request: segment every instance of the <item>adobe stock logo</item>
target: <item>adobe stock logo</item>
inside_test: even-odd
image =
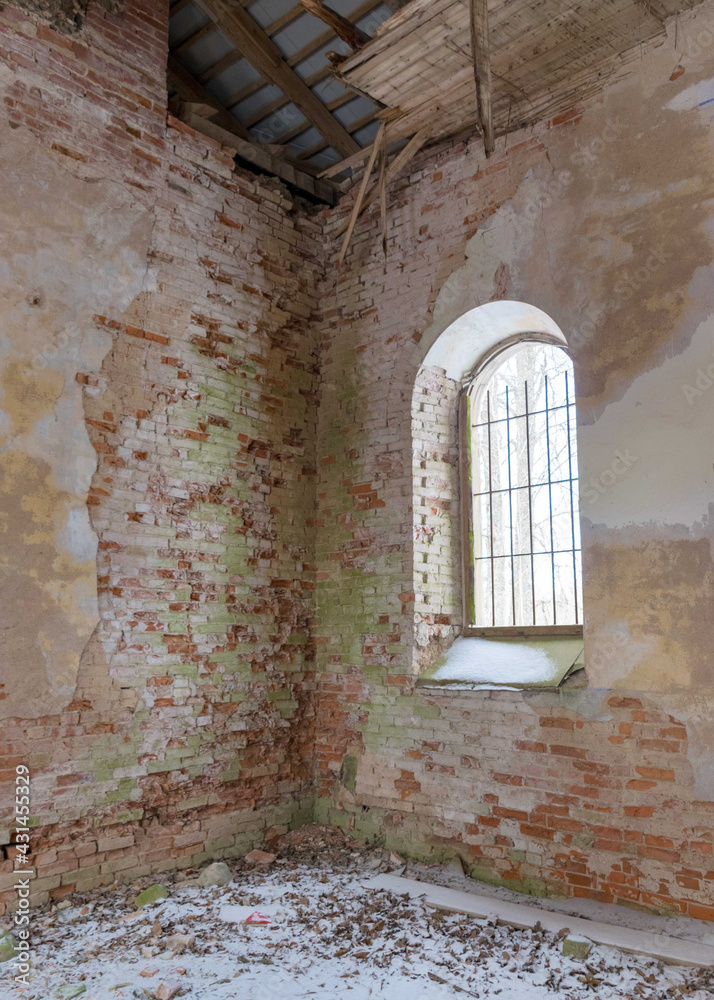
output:
[[[638,461],[640,457],[633,455],[627,447],[624,451],[619,449],[614,453],[614,457],[610,465],[599,473],[596,477],[592,477],[585,483],[581,484],[582,494],[587,503],[596,503],[601,496],[607,493],[618,480],[627,473],[632,466]]]
[[[690,406],[714,385],[714,360],[705,368],[701,367],[697,369],[692,380],[692,384],[687,383],[683,383],[681,387],[686,400]]]

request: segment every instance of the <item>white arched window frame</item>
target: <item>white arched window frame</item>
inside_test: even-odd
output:
[[[564,339],[542,331],[509,336],[489,350],[463,381],[460,414],[462,488],[464,635],[485,637],[510,636],[533,637],[582,635],[582,593],[574,375]],[[527,378],[518,380],[522,368]],[[498,372],[508,372],[508,377],[500,378]],[[527,383],[531,379],[530,399]]]

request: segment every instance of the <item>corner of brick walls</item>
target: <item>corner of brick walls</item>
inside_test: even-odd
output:
[[[113,342],[100,370],[81,376],[86,424],[99,461],[87,502],[98,543],[99,626],[85,650],[72,703],[52,716],[3,722],[4,802],[9,808],[16,763],[27,763],[32,774],[36,903],[114,881],[238,854],[312,816],[311,756],[314,739],[314,651],[311,634],[315,581],[311,516],[314,506],[318,344],[315,331],[321,222],[298,210],[279,183],[234,170],[231,153],[166,115],[167,7],[131,1],[116,15],[91,6],[87,24],[77,36],[63,36],[10,6],[0,12],[0,64],[11,71],[0,79],[9,128],[28,131],[45,151],[89,183],[100,179],[126,186],[153,219],[145,289],[120,315],[97,310],[94,322]],[[0,862],[8,887],[13,862]],[[15,893],[5,890],[0,906],[12,905]],[[13,839],[4,816],[3,845]]]
[[[696,792],[686,725],[662,697],[584,687],[531,695],[526,692],[443,693],[415,686],[419,672],[457,632],[461,624],[458,507],[459,493],[455,387],[441,370],[419,367],[419,341],[432,322],[436,300],[447,279],[464,264],[467,240],[508,200],[531,169],[549,173],[548,145],[555,134],[576,133],[584,112],[579,109],[545,124],[485,162],[476,141],[423,153],[395,183],[390,196],[386,260],[380,253],[379,212],[373,211],[359,221],[344,265],[337,269],[338,240],[328,246],[324,316],[317,494],[321,532],[317,549],[318,599],[315,626],[319,686],[316,794],[316,818],[415,857],[437,861],[460,855],[477,878],[526,893],[587,898],[665,913],[714,920],[713,804]],[[327,235],[351,209],[347,198],[328,220]],[[538,197],[547,205],[553,200],[546,183]],[[493,298],[504,297],[504,290],[494,283]]]
[[[423,857],[463,856],[481,878],[532,892],[590,897],[713,919],[711,806],[694,795],[685,725],[638,694],[600,692],[595,708],[577,690],[538,696],[497,692],[455,700],[413,686],[425,651],[457,629],[454,441],[447,429],[450,388],[436,371],[418,375],[428,402],[413,393],[417,371],[408,361],[429,322],[439,289],[463,261],[466,241],[508,197],[529,166],[547,157],[542,133],[527,139],[486,165],[471,143],[422,156],[393,189],[387,261],[366,251],[377,243],[374,214],[359,223],[346,268],[334,270],[331,228],[350,206],[313,218],[293,208],[279,184],[233,171],[227,152],[165,115],[166,11],[133,2],[120,17],[92,8],[83,33],[67,39],[9,6],[0,13],[0,61],[13,73],[2,95],[8,119],[89,180],[107,177],[127,186],[152,215],[151,283],[123,314],[95,314],[114,345],[101,368],[84,380],[86,421],[99,461],[89,500],[99,543],[100,624],[83,658],[74,701],[59,715],[3,725],[6,780],[17,762],[29,762],[34,775],[39,901],[128,877],[236,854],[314,816]],[[547,129],[576,127],[575,115],[547,124]]]

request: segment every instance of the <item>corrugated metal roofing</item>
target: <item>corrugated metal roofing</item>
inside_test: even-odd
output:
[[[317,171],[343,158],[291,99],[292,95],[259,74],[248,58],[241,55],[196,1],[177,0],[170,8],[169,44],[172,55],[210,95],[242,125],[256,142],[284,147],[287,154],[309,171]],[[251,4],[235,0],[236,6],[242,6],[256,23],[274,42],[293,71],[308,84],[313,92],[360,146],[369,145],[378,129],[374,117],[380,108],[379,104],[350,90],[332,77],[333,68],[325,54],[331,50],[347,56],[351,49],[323,23],[292,0],[260,0]],[[379,0],[331,0],[330,7],[372,35],[391,15],[390,9]]]

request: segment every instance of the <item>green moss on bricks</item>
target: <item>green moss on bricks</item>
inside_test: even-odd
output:
[[[239,759],[234,759],[225,770],[220,773],[220,781],[229,781],[239,779],[242,769]]]
[[[351,755],[347,755],[343,758],[341,774],[341,781],[344,787],[348,789],[351,793],[355,794],[358,762],[357,757]]]
[[[539,878],[527,876],[519,879],[508,879],[500,876],[491,869],[476,865],[472,867],[469,873],[469,877],[477,881],[494,886],[505,888],[526,895],[544,898],[559,898],[566,894]]]
[[[437,719],[441,717],[441,711],[438,706],[426,704],[415,704],[413,708],[413,713],[422,717],[422,718]]]
[[[116,814],[116,821],[119,823],[124,823],[138,821],[142,819],[145,811],[141,808],[138,808],[130,811],[123,811]],[[84,869],[82,869],[83,876],[85,873]]]
[[[138,783],[136,779],[128,778],[121,778],[118,786],[114,791],[108,792],[105,796],[105,801],[115,803],[125,801],[129,799],[133,789],[137,787]]]

